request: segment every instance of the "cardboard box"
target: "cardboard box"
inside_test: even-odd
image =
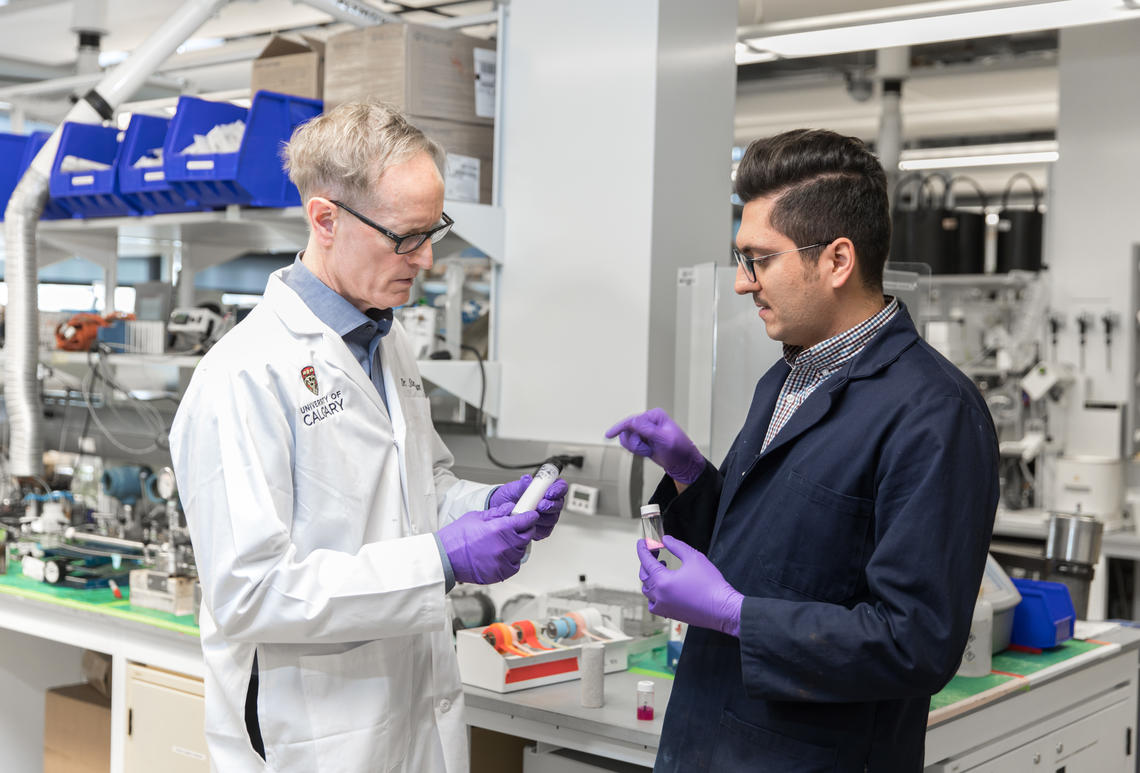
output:
[[[111,712],[110,701],[87,683],[55,688],[47,691],[45,702],[44,745],[44,773],[107,773],[110,768]]]
[[[493,42],[479,40],[455,31],[409,24],[384,24],[344,32],[331,37],[327,41],[324,97],[327,109],[348,101],[373,98],[391,103],[408,115],[478,124],[491,124],[494,117],[495,59]]]
[[[429,137],[441,145],[447,153],[448,160],[445,178],[445,197],[450,200],[477,202],[487,204],[491,203],[493,165],[493,126],[458,122],[411,115],[408,119]]]
[[[324,42],[303,35],[301,41],[281,36],[273,36],[267,45],[253,62],[250,89],[251,95],[260,90],[264,90],[311,98],[322,98],[324,82]]]

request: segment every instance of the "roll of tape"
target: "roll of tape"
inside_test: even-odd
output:
[[[529,647],[540,650],[550,650],[552,648],[543,644],[540,640],[534,621],[530,620],[520,620],[511,624],[511,627],[514,631],[516,635],[516,641]]]
[[[581,706],[591,708],[601,708],[604,704],[604,645],[596,642],[589,642],[581,645],[579,659],[581,690]]]
[[[482,635],[500,654],[507,654],[525,656],[530,654],[517,647],[514,642],[513,630],[504,623],[493,623],[485,628]]]

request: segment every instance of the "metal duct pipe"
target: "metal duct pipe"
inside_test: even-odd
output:
[[[36,227],[48,196],[48,182],[51,165],[58,148],[61,129],[57,128],[39,152],[15,188],[5,212],[6,271],[9,290],[9,303],[6,313],[6,374],[5,395],[11,426],[10,473],[17,477],[40,475],[43,469],[42,410],[38,385],[38,325]],[[115,106],[131,96],[165,59],[227,0],[191,0],[184,3],[174,15],[127,59],[108,74],[70,110],[64,121],[94,123],[112,118]]]
[[[903,121],[901,107],[901,96],[903,83],[910,70],[910,50],[908,46],[878,50],[877,55],[877,75],[882,85],[880,126],[877,141],[877,152],[886,175],[888,196],[892,197],[899,177],[899,166],[903,137]]]
[[[107,0],[87,0],[74,4],[71,31],[77,34],[78,42],[76,72],[80,74],[95,73],[100,72],[99,57],[102,37],[107,34]]]

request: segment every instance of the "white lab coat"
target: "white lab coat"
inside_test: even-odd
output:
[[[213,769],[222,773],[285,773],[466,772],[468,765],[462,690],[445,607],[445,577],[433,531],[468,511],[483,509],[491,487],[459,480],[449,471],[453,459],[431,424],[429,401],[401,325],[396,321],[380,346],[390,416],[373,384],[340,337],[319,320],[277,273],[270,277],[263,302],[202,359],[181,404],[171,432],[171,451],[203,587],[201,632],[206,671],[206,731]],[[258,714],[267,761],[253,751],[244,723],[244,703],[255,649],[259,666]]]

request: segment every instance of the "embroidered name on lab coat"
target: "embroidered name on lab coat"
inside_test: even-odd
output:
[[[312,426],[330,417],[344,412],[344,399],[341,392],[337,390],[319,399],[306,404],[300,407],[299,412],[302,416],[305,425]]]

